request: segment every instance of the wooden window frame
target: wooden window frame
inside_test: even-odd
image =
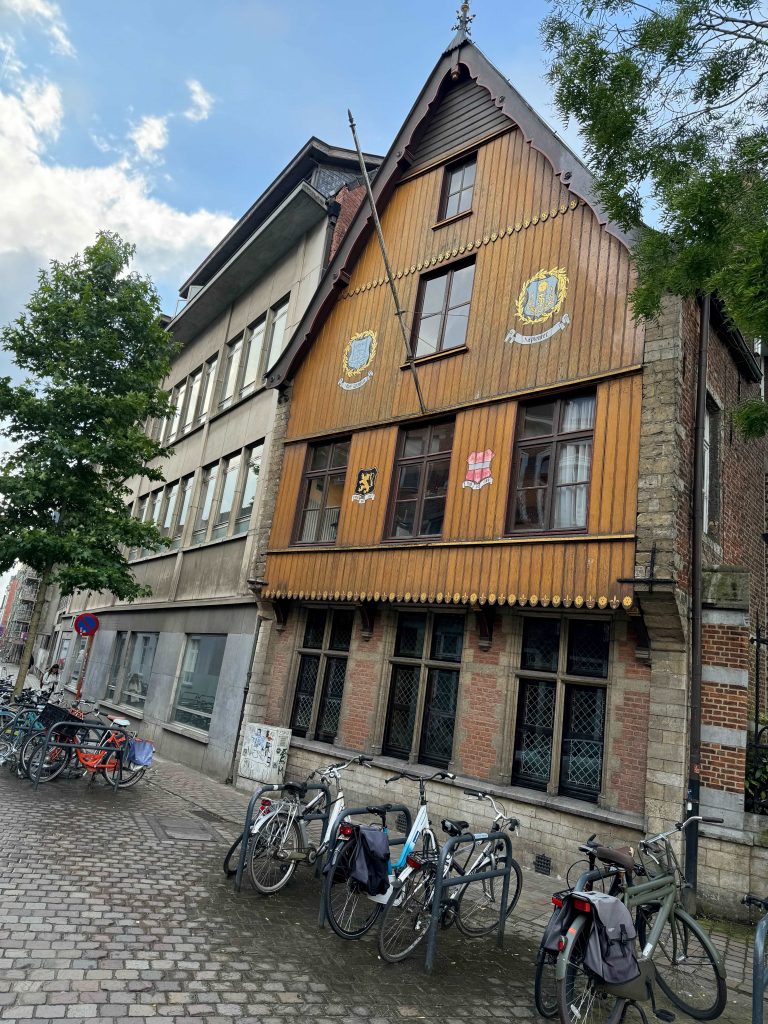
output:
[[[456,709],[454,717],[453,749],[456,743],[456,724],[459,719],[461,687],[462,683],[461,676],[464,654],[467,644],[467,616],[460,611],[415,611],[397,609],[398,620],[393,631],[392,652],[387,660],[388,672],[388,687],[384,715],[381,727],[381,750],[384,755],[413,764],[432,764],[420,759],[425,740],[424,735],[426,723],[426,703],[430,672],[434,670],[458,672]],[[418,688],[411,740],[411,749],[407,758],[402,758],[387,742],[395,693],[394,680],[397,667],[418,668]],[[432,658],[431,653],[436,619],[450,616],[464,618],[462,638],[462,653],[459,661],[445,661]],[[424,642],[421,657],[411,658],[395,653],[400,615],[425,615]],[[433,767],[450,767],[454,760],[453,751],[446,765],[433,765]]]
[[[444,167],[444,171],[438,210],[437,224],[467,216],[472,213],[472,205],[474,198],[474,190],[477,183],[477,152],[476,150],[453,161]],[[451,175],[458,170],[462,170],[470,164],[475,164],[475,179],[472,185],[466,188],[462,185],[459,195],[471,187],[472,191],[470,206],[465,210],[461,210],[454,214],[448,215],[446,211],[449,195],[449,184]]]
[[[327,508],[326,499],[328,491],[327,479],[330,475],[344,473],[346,487],[346,479],[349,468],[349,454],[346,463],[343,467],[332,467],[333,449],[338,445],[346,444],[350,446],[351,437],[341,437],[328,439],[308,444],[306,448],[300,488],[298,506],[292,534],[292,544],[303,546],[334,546],[337,542],[337,538],[325,541],[316,539],[310,540],[302,540],[301,535],[307,495],[312,480],[321,477],[327,478],[323,494],[323,503],[320,507],[318,519],[318,524],[322,523],[322,514]],[[330,445],[332,449],[327,468],[320,470],[310,470],[313,451]],[[339,527],[341,523],[342,505],[339,511]]]
[[[402,464],[422,464],[426,467],[426,462],[449,460],[449,482],[453,458],[453,447],[455,436],[455,418],[450,418],[419,425],[411,424],[400,428],[394,464],[386,518],[384,541],[395,544],[416,541],[441,540],[443,534],[426,534],[414,533],[408,537],[394,536],[394,519],[398,493],[399,471]],[[405,439],[408,432],[419,429],[443,426],[450,423],[453,428],[450,451],[405,458],[403,454],[405,445]],[[414,518],[414,523],[420,523],[425,499],[426,468],[423,468],[420,476],[419,493],[416,505],[417,514]],[[447,509],[449,488],[446,497],[446,507]]]
[[[467,306],[467,332],[469,325],[469,319],[474,291],[474,272],[478,263],[474,255],[443,266],[420,276],[410,341],[411,352],[415,360],[428,359],[466,349],[466,334],[463,344],[445,349],[443,345],[449,312],[453,308],[449,304],[453,277],[456,272],[469,266],[473,266],[473,279],[469,302],[461,304]],[[438,341],[438,345],[433,352],[417,354],[425,291],[428,283],[444,276],[448,278],[443,306],[440,315],[441,321]]]
[[[295,649],[295,664],[292,671],[293,687],[288,712],[288,726],[295,734],[305,738],[333,744],[338,738],[338,730],[332,740],[320,737],[321,713],[327,699],[329,662],[341,660],[346,661],[344,691],[346,691],[346,676],[355,628],[355,609],[351,606],[316,606],[312,608],[305,606],[300,623],[299,641]],[[319,662],[313,697],[309,723],[305,730],[293,725],[299,693],[298,685],[303,657],[317,657]],[[349,648],[345,649],[331,647],[334,616],[339,612],[352,614],[352,619]],[[323,635],[320,647],[305,647],[304,642],[308,615],[309,611],[322,611],[326,615],[323,631]]]
[[[595,425],[597,410],[597,390],[587,390],[555,395],[533,401],[519,403],[516,416],[515,439],[512,455],[512,468],[505,523],[505,535],[541,535],[553,533],[567,535],[588,533],[591,491],[593,477]],[[552,525],[554,514],[553,494],[556,488],[555,481],[558,454],[562,444],[587,440],[592,441],[589,478],[586,482],[587,496],[585,523],[583,527],[556,527]],[[520,472],[520,453],[526,449],[540,447],[545,444],[550,444],[550,469],[546,492],[546,525],[529,527],[515,524],[518,484]],[[566,402],[572,398],[593,396],[595,412],[592,427],[588,430],[565,432],[560,430],[563,409]],[[554,420],[556,428],[552,433],[523,439],[519,437],[525,412],[536,405],[546,404],[551,401],[556,405]]]
[[[545,615],[533,613],[520,616],[520,641],[517,667],[515,671],[514,699],[512,703],[512,718],[510,731],[512,752],[510,774],[511,785],[590,803],[599,803],[606,786],[607,763],[609,758],[610,722],[608,704],[615,659],[614,651],[613,621],[610,617],[590,614],[588,618],[582,619],[566,615]],[[604,692],[601,776],[599,791],[591,798],[565,791],[560,779],[567,691],[575,687],[600,689]],[[522,685],[528,682],[541,682],[554,684],[555,693],[550,760],[549,780],[545,786],[538,786],[516,777],[515,760]],[[608,625],[608,661],[606,675],[602,677],[580,675],[568,672],[568,645],[571,627],[577,628],[587,622]],[[559,622],[559,633],[556,669],[552,671],[522,668],[524,624],[526,620]]]

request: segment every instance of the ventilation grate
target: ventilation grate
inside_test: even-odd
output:
[[[551,858],[543,854],[537,854],[535,857],[534,868],[535,872],[544,875],[550,875],[551,873],[552,863]]]

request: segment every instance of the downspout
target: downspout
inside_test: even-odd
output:
[[[249,663],[249,668],[246,677],[238,722],[229,773],[224,783],[231,786],[234,781],[235,767],[244,717],[253,673],[253,666],[256,654],[256,650],[260,633],[261,624],[264,620],[263,616],[257,614],[256,625]]]
[[[704,441],[706,414],[708,350],[710,317],[710,293],[703,296],[700,314],[700,340],[698,358],[694,437],[693,500],[691,555],[691,671],[689,737],[689,766],[687,816],[699,815],[700,782],[702,686],[702,546],[704,527],[703,519]],[[685,832],[685,871],[687,881],[695,888],[697,884],[699,825],[694,822]]]

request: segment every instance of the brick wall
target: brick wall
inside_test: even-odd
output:
[[[329,255],[329,263],[334,256],[366,195],[365,185],[360,184],[349,189],[346,185],[341,188],[334,198],[340,203],[341,209],[333,232]]]
[[[338,737],[340,745],[356,751],[370,751],[373,745],[376,711],[379,698],[380,684],[385,648],[386,615],[380,611],[375,620],[372,637],[367,641],[362,638],[360,617],[356,615],[344,686],[344,697]]]
[[[637,659],[638,636],[636,623],[617,624],[615,648],[617,659],[611,706],[612,726],[609,732],[610,738],[609,752],[610,788],[615,805],[622,809],[640,813],[644,812],[647,763],[647,740],[650,712],[650,688],[651,672],[649,663]]]

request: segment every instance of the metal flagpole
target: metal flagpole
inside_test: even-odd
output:
[[[415,386],[420,408],[422,414],[427,412],[408,335],[404,321],[404,316],[388,256],[367,170],[357,134],[356,127],[351,111],[348,110],[349,121],[368,197],[389,284],[393,297],[406,353],[406,357]]]

